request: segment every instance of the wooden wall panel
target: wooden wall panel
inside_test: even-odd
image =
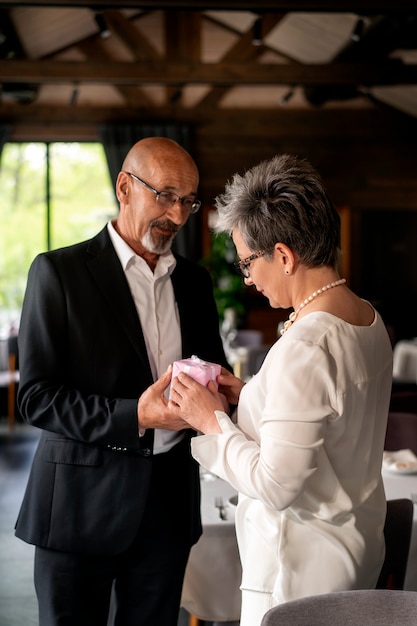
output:
[[[298,124],[296,115],[247,114],[240,112],[241,119],[223,118],[219,121],[196,126],[196,156],[201,172],[201,188],[203,197],[210,201],[223,190],[226,180],[236,172],[243,173],[248,167],[279,152],[291,152],[309,158],[322,175],[332,198],[337,206],[344,207],[343,272],[353,289],[379,306],[396,327],[398,336],[417,333],[417,321],[413,332],[413,321],[400,315],[401,305],[391,304],[392,287],[399,301],[401,291],[409,301],[417,303],[417,259],[410,252],[401,269],[402,279],[398,282],[391,271],[389,280],[385,282],[385,275],[390,264],[387,247],[379,243],[389,238],[389,223],[393,215],[397,215],[396,232],[396,246],[402,239],[407,250],[417,239],[417,126],[414,120],[381,111],[371,116],[367,112],[354,116],[318,113],[310,117],[300,114]],[[256,300],[248,319],[248,325],[253,328],[263,328],[269,341],[274,335],[277,321],[282,320],[282,312],[266,313],[263,304]],[[381,220],[381,212],[388,212],[387,219]],[[414,216],[407,219],[407,212]],[[400,271],[396,264],[390,265]]]
[[[280,152],[291,152],[310,159],[321,174],[336,205],[349,208],[349,249],[344,251],[348,259],[349,282],[352,288],[363,296],[381,304],[384,311],[394,311],[395,323],[401,324],[401,301],[405,296],[408,310],[416,311],[417,301],[417,259],[414,253],[398,255],[399,242],[403,241],[406,249],[417,250],[417,120],[386,109],[353,110],[324,108],[310,111],[285,110],[215,110],[211,112],[177,111],[171,118],[168,111],[145,115],[134,110],[120,111],[120,122],[150,123],[161,118],[189,123],[193,131],[193,153],[201,173],[200,195],[206,207],[211,206],[216,195],[223,192],[225,183],[236,172],[242,173],[251,166]],[[65,111],[40,110],[19,122],[10,117],[13,139],[22,141],[39,140],[98,140],[96,124],[91,112],[78,109],[66,115]],[[263,313],[267,305],[256,298],[249,324],[265,324],[266,319],[272,320],[266,334],[271,338],[276,331],[276,315]],[[391,223],[395,223],[396,249],[392,250],[388,247]],[[417,336],[417,324],[411,321],[398,334],[409,333]],[[99,121],[103,123],[112,112],[103,109]],[[205,230],[202,242],[206,246],[209,239]],[[202,221],[206,230],[208,220]],[[3,107],[3,115],[9,110]]]

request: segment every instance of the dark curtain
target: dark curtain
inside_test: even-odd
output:
[[[112,182],[115,189],[116,180],[125,157],[132,146],[142,138],[153,136],[163,136],[174,140],[192,154],[190,131],[188,125],[174,124],[104,124],[99,127],[99,135],[104,148]],[[190,216],[187,222],[174,239],[173,250],[187,258],[196,261],[200,260],[202,255],[202,223],[201,212]]]
[[[1,157],[4,145],[8,140],[10,133],[10,126],[8,125],[4,125],[0,124],[0,167],[1,165]]]

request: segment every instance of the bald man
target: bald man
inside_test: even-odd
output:
[[[192,156],[171,139],[156,137],[141,140],[129,150],[117,179],[116,192],[120,208],[119,215],[91,240],[38,255],[30,268],[19,333],[20,381],[18,399],[20,412],[27,422],[42,430],[16,527],[16,536],[36,546],[34,579],[39,607],[39,626],[107,626],[112,587],[115,595],[115,625],[120,626],[177,626],[184,572],[190,549],[201,535],[199,469],[190,454],[190,439],[194,433],[185,422],[168,420],[164,391],[169,379],[169,363],[193,355],[226,366],[210,275],[201,267],[172,252],[171,245],[176,233],[201,206],[197,197],[199,173]]]

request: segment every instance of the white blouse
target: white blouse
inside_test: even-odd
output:
[[[382,458],[392,379],[392,348],[384,325],[378,313],[370,327],[353,326],[327,312],[312,312],[296,322],[271,348],[260,370],[241,390],[236,426],[224,412],[216,412],[223,434],[200,435],[192,440],[192,454],[200,464],[229,482],[240,493],[236,516],[236,527],[243,570],[242,589],[272,593],[276,604],[311,594],[375,586],[384,557],[383,527],[385,516],[385,497],[381,475]]]

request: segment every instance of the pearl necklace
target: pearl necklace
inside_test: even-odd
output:
[[[343,278],[336,281],[330,283],[324,286],[317,290],[311,295],[303,301],[300,305],[297,310],[293,311],[290,315],[287,321],[284,322],[284,327],[280,330],[281,336],[292,326],[301,310],[307,305],[314,299],[322,293],[332,288],[336,287],[345,283],[347,279]]]

